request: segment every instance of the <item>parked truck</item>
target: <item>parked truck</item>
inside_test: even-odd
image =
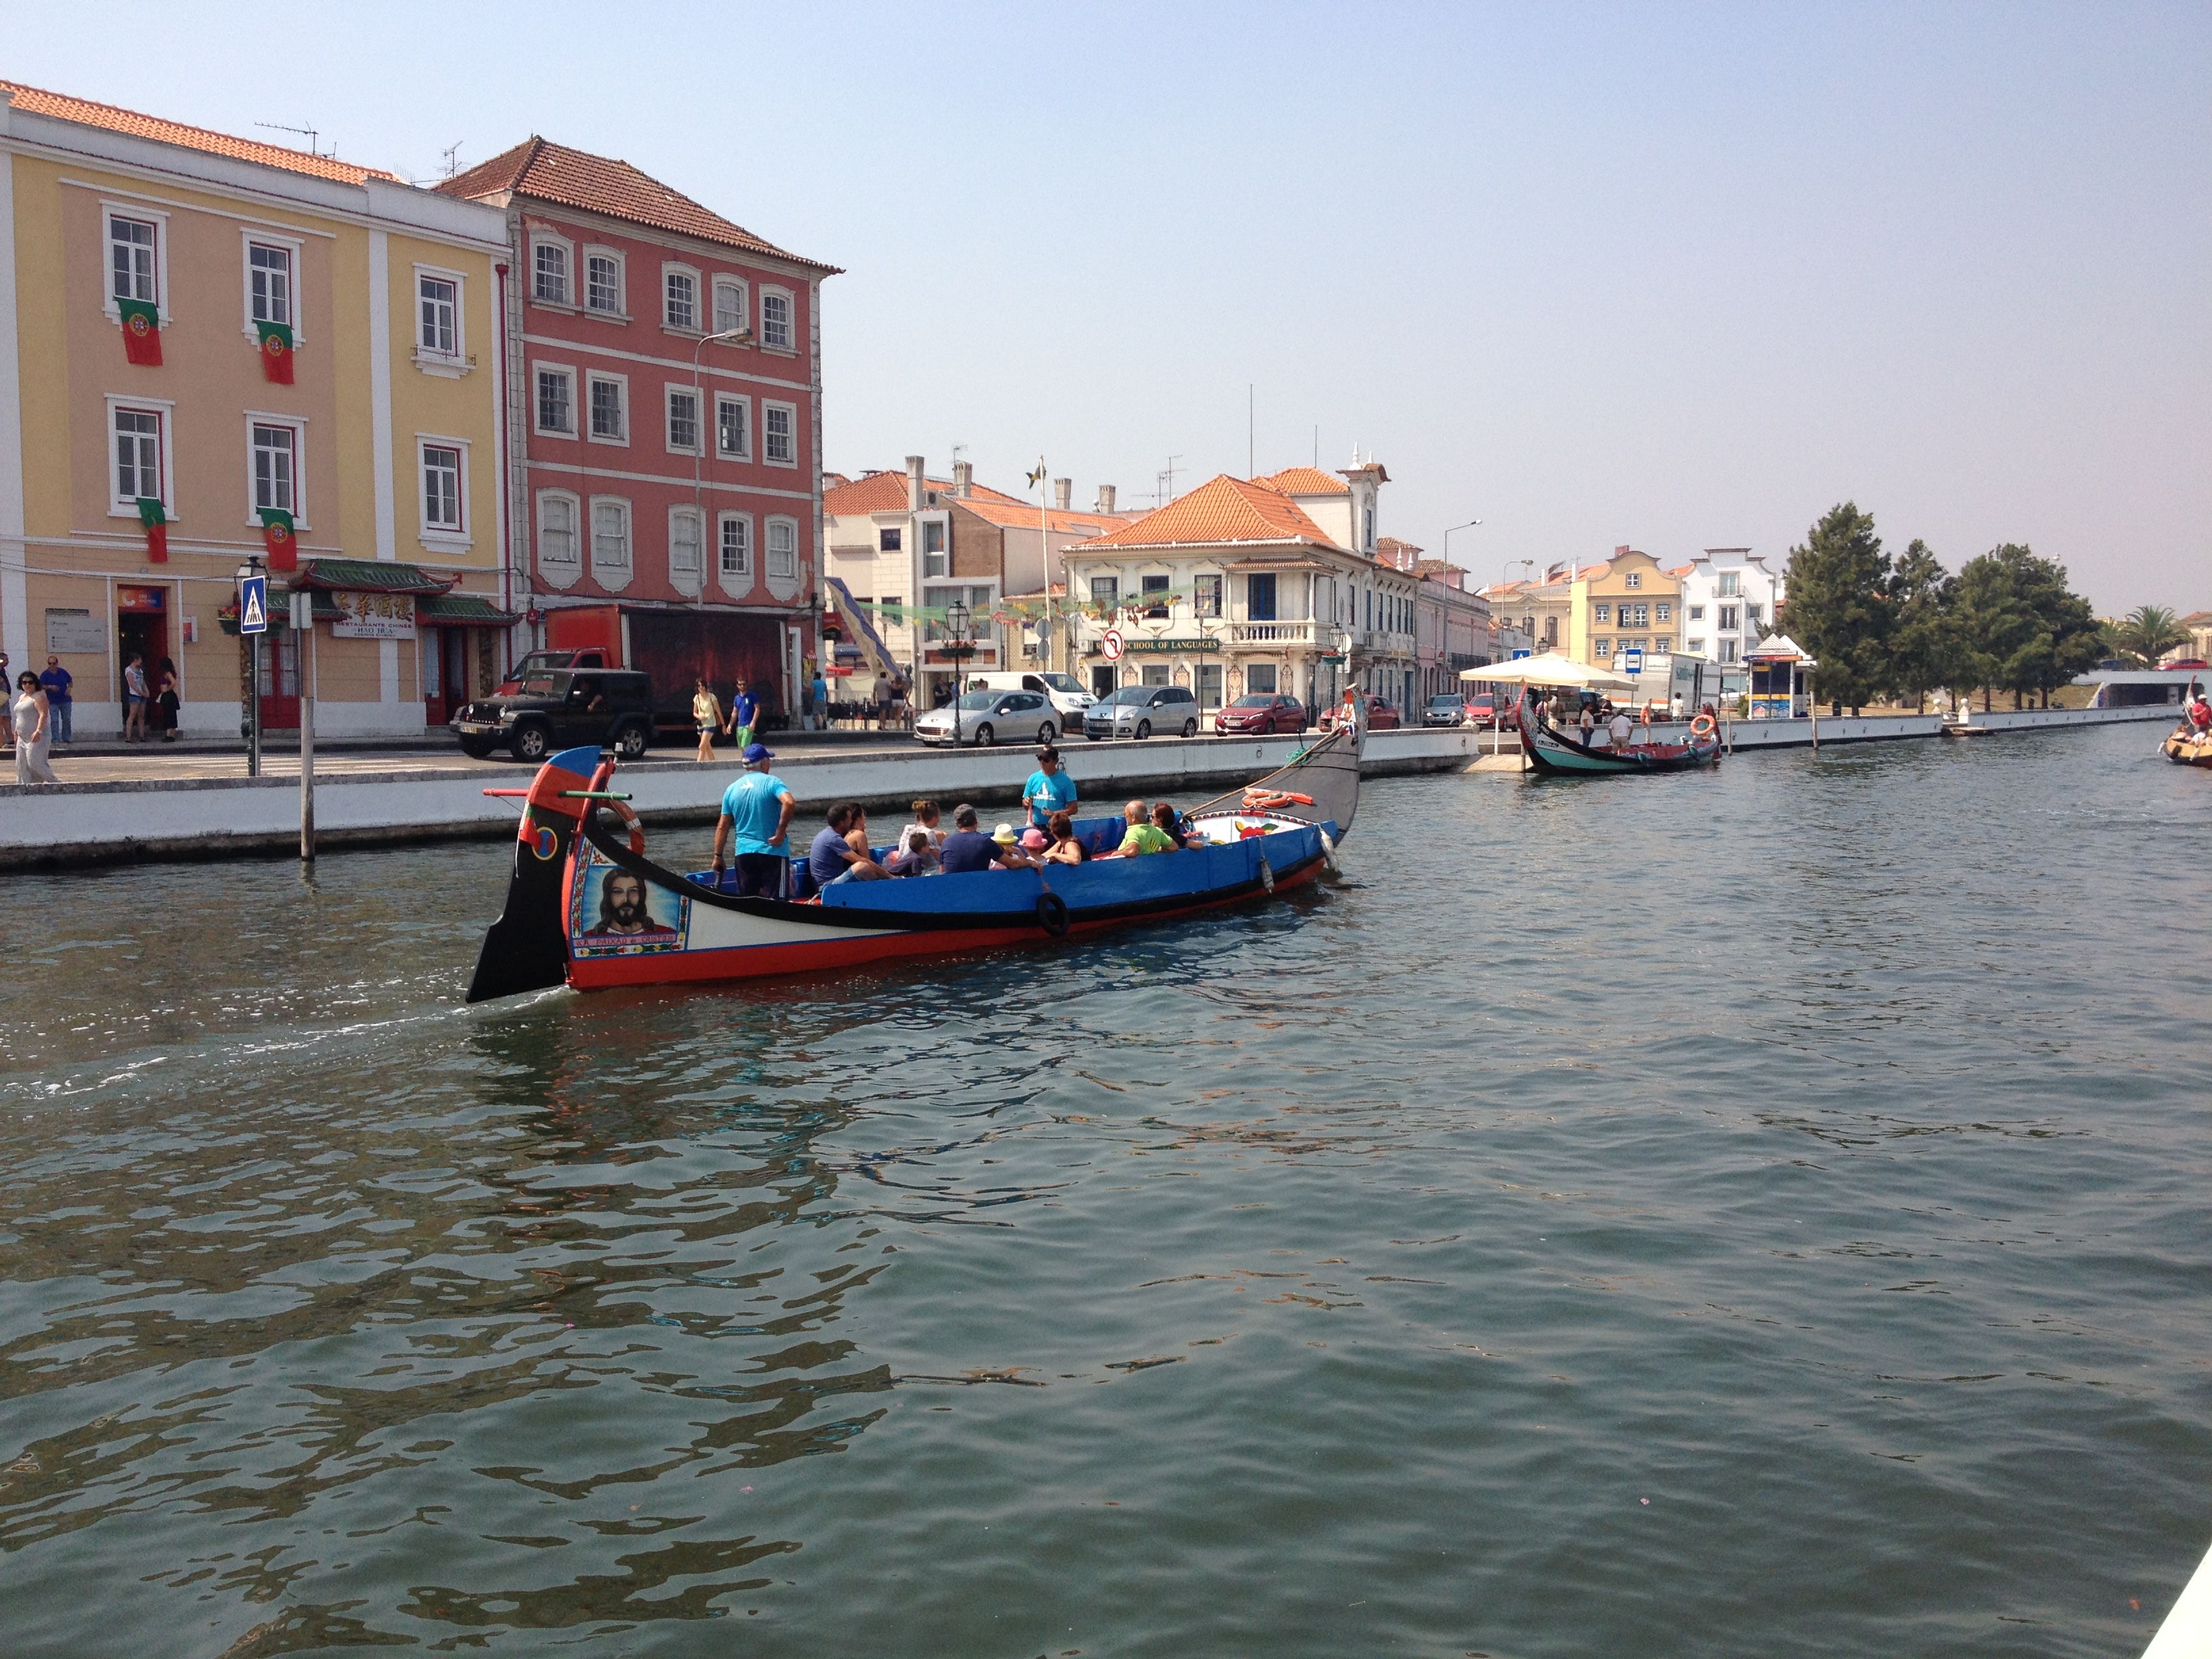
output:
[[[650,679],[654,735],[688,741],[695,731],[691,707],[695,680],[703,677],[726,711],[740,685],[749,683],[761,697],[763,719],[780,727],[787,710],[782,687],[781,622],[776,617],[717,611],[648,610],[609,605],[562,607],[547,611],[545,647],[520,659],[500,690],[511,693],[528,670],[536,669],[615,668],[642,672]]]

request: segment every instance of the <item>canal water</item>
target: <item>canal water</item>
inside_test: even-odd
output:
[[[515,1655],[2136,1655],[2212,1537],[2211,910],[2203,891],[2212,778],[2158,762],[2146,727],[1739,757],[1712,775],[1560,783],[1447,775],[1374,784],[1332,890],[1088,945],[747,988],[457,1006],[481,927],[499,908],[507,850],[483,845],[331,857],[308,886],[278,863],[14,878],[0,999],[0,1651],[257,1656],[375,1646]]]

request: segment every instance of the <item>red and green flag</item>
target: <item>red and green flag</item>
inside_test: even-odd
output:
[[[125,299],[118,301],[127,361],[133,365],[161,366],[162,361],[158,308],[154,302]]]
[[[261,360],[268,382],[289,386],[294,384],[294,347],[292,330],[289,325],[266,321],[258,321]]]
[[[158,497],[136,497],[137,508],[146,534],[149,562],[166,562],[167,556],[167,514],[162,502]]]
[[[276,571],[289,572],[296,568],[297,561],[295,533],[293,515],[283,509],[264,507],[258,510],[264,527],[264,541],[270,568]]]

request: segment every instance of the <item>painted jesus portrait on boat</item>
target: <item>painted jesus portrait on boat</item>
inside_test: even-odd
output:
[[[675,949],[680,945],[684,930],[684,902],[679,896],[626,869],[613,865],[596,864],[579,872],[571,929],[579,949],[593,951]]]

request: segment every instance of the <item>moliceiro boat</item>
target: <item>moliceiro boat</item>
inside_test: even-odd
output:
[[[1620,748],[1589,746],[1544,725],[1534,714],[1532,696],[1524,691],[1516,705],[1516,714],[1525,752],[1536,769],[1546,773],[1578,775],[1640,772],[1669,772],[1715,765],[1721,757],[1721,744],[1713,717],[1702,714],[1692,722],[1688,743],[1644,742]]]
[[[1189,847],[1178,852],[1023,869],[836,884],[816,893],[775,899],[736,895],[734,873],[678,872],[647,857],[644,833],[614,785],[618,769],[613,752],[577,747],[550,757],[522,795],[525,801],[505,910],[487,933],[466,996],[470,1003],[566,985],[579,989],[779,976],[902,957],[1042,944],[1273,896],[1312,881],[1327,866],[1357,813],[1362,728],[1356,720],[1318,739],[1282,768],[1188,813]],[[1125,826],[1117,817],[1078,819],[1075,831],[1096,855],[1118,848]],[[792,866],[804,884],[804,858]]]

